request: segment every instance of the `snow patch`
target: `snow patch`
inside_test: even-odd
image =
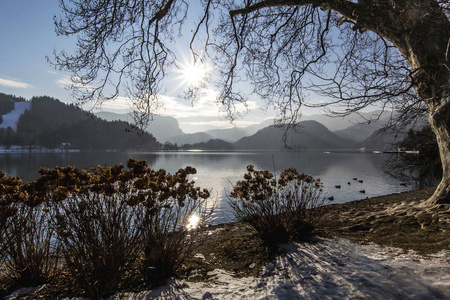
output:
[[[343,239],[323,239],[316,243],[310,244],[287,243],[282,248],[285,253],[262,269],[260,277],[235,278],[232,273],[222,270],[215,270],[208,273],[212,278],[207,282],[193,282],[171,279],[166,285],[153,290],[140,293],[130,293],[118,294],[110,299],[273,299],[450,299],[450,251],[444,251],[426,258],[412,252],[404,253],[402,249],[380,247],[375,245],[359,245]]]
[[[30,109],[31,105],[31,102],[15,102],[15,106],[13,110],[8,113],[4,115],[2,115],[3,121],[1,125],[0,123],[0,128],[4,128],[11,127],[15,132],[17,129],[17,125],[19,118],[25,111],[25,110]]]

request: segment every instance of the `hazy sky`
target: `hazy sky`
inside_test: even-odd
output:
[[[65,50],[69,52],[74,49],[74,38],[59,37],[54,33],[53,16],[61,14],[58,4],[58,0],[0,0],[0,35],[1,39],[0,54],[0,92],[24,97],[29,100],[32,96],[48,95],[66,102],[71,102],[70,93],[63,86],[68,83],[69,75],[55,70],[46,60],[46,56],[53,57],[54,50]],[[180,100],[176,92],[165,96],[164,108],[159,111],[160,114],[174,116],[179,120],[180,126],[185,132],[195,132],[220,127],[231,127],[230,123],[218,109],[213,100],[213,94],[200,100],[192,106],[190,102]],[[249,99],[249,107],[252,112],[245,117],[235,121],[235,125],[240,127],[262,122],[265,118],[274,116],[274,113],[264,113],[256,99]],[[122,113],[128,110],[123,98],[113,103],[103,105],[102,110]]]

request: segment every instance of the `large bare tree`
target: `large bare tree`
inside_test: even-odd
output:
[[[194,55],[205,52],[210,60],[217,64],[220,75],[216,83],[222,89],[218,100],[233,117],[235,105],[245,101],[245,96],[239,89],[239,84],[243,79],[253,83],[254,91],[280,112],[279,119],[293,125],[298,121],[301,105],[326,106],[334,113],[347,114],[375,104],[383,108],[388,108],[410,113],[428,113],[431,126],[437,138],[443,169],[443,179],[427,204],[450,203],[450,26],[449,17],[450,5],[448,0],[227,0],[199,0],[199,4],[185,0],[60,0],[64,16],[55,20],[57,32],[62,35],[77,35],[78,43],[75,53],[59,52],[54,62],[59,68],[71,71],[75,96],[82,101],[101,101],[116,98],[123,89],[133,101],[136,111],[148,117],[157,104],[164,77],[176,60],[172,47],[187,23],[189,9],[195,9],[199,18],[191,32],[191,44]],[[311,95],[324,96],[328,103],[316,103],[310,99]],[[196,51],[194,45],[202,44],[202,50]]]

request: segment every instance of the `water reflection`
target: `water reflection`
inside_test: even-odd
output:
[[[215,222],[227,222],[233,217],[227,202],[227,195],[237,181],[241,180],[246,171],[246,166],[250,164],[254,165],[255,169],[266,170],[279,174],[286,168],[294,167],[299,171],[321,179],[328,197],[334,196],[334,203],[338,203],[404,191],[410,188],[400,185],[400,180],[387,176],[383,171],[383,166],[387,156],[383,154],[363,153],[351,153],[285,152],[152,152],[144,153],[114,152],[46,153],[34,153],[0,154],[0,169],[5,171],[8,176],[19,175],[24,181],[32,181],[39,177],[38,171],[40,167],[50,167],[72,165],[83,168],[105,164],[109,166],[120,163],[125,163],[130,158],[145,159],[151,168],[158,169],[162,168],[171,173],[187,166],[191,166],[197,168],[197,174],[192,177],[200,187],[210,189],[213,200],[216,196],[218,200]],[[353,178],[363,179],[363,183],[353,180]],[[365,189],[365,195],[359,192]],[[341,188],[337,189],[338,184]]]
[[[196,213],[192,213],[188,218],[187,221],[186,228],[188,231],[191,230],[196,229],[200,224],[200,220],[201,220],[200,216]]]

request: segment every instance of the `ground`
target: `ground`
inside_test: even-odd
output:
[[[450,206],[443,206],[430,208],[424,207],[420,204],[433,193],[434,188],[327,206],[322,219],[317,228],[317,237],[309,243],[288,243],[281,246],[278,253],[272,253],[261,246],[261,242],[248,226],[239,223],[217,226],[203,231],[194,256],[188,263],[183,276],[157,289],[140,293],[125,293],[117,295],[115,299],[312,299],[450,299]]]
[[[427,189],[384,196],[345,203],[329,205],[324,208],[324,214],[317,226],[316,233],[318,237],[331,238],[337,237],[364,244],[372,243],[384,246],[396,247],[406,251],[411,250],[423,255],[429,255],[444,250],[450,250],[450,208],[445,206],[430,208],[420,207],[421,202],[433,194],[434,188]],[[263,247],[257,235],[245,224],[238,223],[217,226],[212,230],[208,230],[204,233],[202,241],[195,251],[202,254],[197,256],[188,263],[186,277],[190,279],[201,278],[209,271],[218,268],[233,272],[237,276],[258,276],[261,267],[273,260],[277,253],[271,253]],[[190,272],[193,268],[196,272]]]
[[[422,190],[384,196],[336,205],[332,205],[325,208],[325,213],[317,227],[317,235],[324,237],[340,237],[361,243],[373,243],[384,246],[398,247],[407,250],[412,250],[425,255],[435,253],[445,249],[450,250],[450,207],[443,205],[430,208],[423,207],[421,203],[432,195],[435,188],[428,188]]]
[[[122,294],[116,297],[120,299],[150,299],[154,297],[164,299],[221,299],[262,298],[266,299],[341,298],[358,298],[431,299],[445,299],[450,296],[450,207],[443,205],[432,208],[422,207],[421,203],[433,193],[433,188],[327,206],[316,230],[317,237],[309,243],[292,243],[285,245],[277,252],[267,250],[253,231],[246,225],[241,223],[225,224],[206,228],[199,233],[192,257],[186,263],[180,273],[179,278],[156,290],[129,296]],[[39,292],[25,297],[31,299],[52,297],[68,287],[53,284],[42,288]]]

